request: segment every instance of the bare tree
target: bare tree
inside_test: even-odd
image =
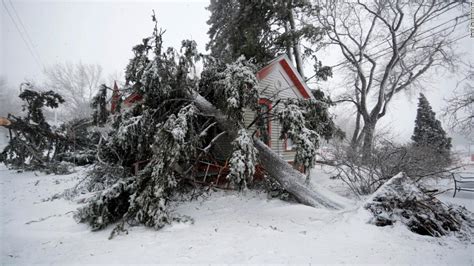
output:
[[[50,67],[45,70],[45,74],[47,79],[46,83],[46,87],[60,93],[66,101],[67,111],[66,111],[71,118],[82,117],[88,116],[91,113],[90,102],[98,90],[99,86],[102,81],[102,67],[98,65],[78,63],[77,64],[67,63],[62,64],[57,64]]]
[[[447,118],[450,126],[453,130],[465,136],[469,139],[472,140],[474,136],[473,134],[474,126],[474,71],[471,65],[467,65],[468,67],[468,73],[465,78],[460,81],[455,89],[454,94],[451,98],[447,99],[447,105],[443,111],[443,116]]]
[[[348,1],[335,1],[323,0],[318,4],[323,8],[318,20],[327,30],[327,36],[331,44],[336,46],[341,51],[345,61],[339,65],[344,68],[346,78],[350,83],[352,88],[348,88],[341,101],[351,102],[357,110],[356,125],[352,139],[352,146],[361,148],[365,158],[369,155],[373,146],[374,131],[378,121],[386,114],[387,108],[396,93],[421,87],[421,81],[427,77],[428,70],[438,67],[443,67],[451,70],[455,69],[457,57],[456,58],[452,44],[460,38],[455,29],[462,23],[467,22],[467,11],[456,17],[450,17],[448,21],[433,27],[432,21],[436,18],[441,18],[449,12],[454,12],[464,3],[460,1],[450,1],[424,0],[414,1],[406,0]]]

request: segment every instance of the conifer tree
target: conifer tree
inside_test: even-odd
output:
[[[27,88],[20,93],[19,98],[25,102],[22,109],[27,110],[26,119],[37,124],[42,126],[45,129],[49,129],[50,127],[45,118],[43,112],[43,107],[58,108],[59,104],[64,103],[63,97],[57,93],[53,91],[49,91],[41,92],[36,91],[31,84],[24,84]]]
[[[19,98],[24,101],[23,109],[27,114],[23,117],[17,117],[10,114],[8,118],[13,122],[9,128],[12,136],[8,144],[0,155],[0,161],[13,167],[21,167],[27,169],[43,169],[49,166],[49,163],[54,156],[51,152],[53,149],[55,154],[61,151],[61,148],[55,149],[52,143],[57,139],[64,139],[64,137],[55,133],[46,119],[43,113],[44,107],[55,108],[65,101],[61,96],[53,91],[37,91],[34,86],[28,83],[24,83]]]
[[[441,154],[448,155],[451,147],[451,138],[447,137],[446,133],[442,127],[440,121],[436,119],[436,115],[425,96],[421,93],[420,93],[414,132],[411,138],[414,142],[415,146],[420,147],[427,147],[432,149],[436,151]]]
[[[88,119],[76,119],[66,122],[59,126],[52,126],[47,120],[43,112],[45,107],[54,109],[64,102],[63,96],[53,91],[43,91],[28,83],[23,83],[21,87],[22,91],[18,97],[24,101],[23,110],[27,112],[24,116],[8,115],[9,124],[4,126],[10,131],[10,142],[0,154],[0,161],[13,168],[20,168],[26,170],[39,170],[49,173],[64,173],[69,172],[71,163],[79,165],[91,164],[95,159],[95,154],[96,144],[98,139],[95,133],[87,131],[90,124]]]
[[[273,59],[280,54],[286,53],[290,59],[294,60],[298,71],[303,77],[303,57],[314,59],[314,68],[317,77],[324,79],[332,75],[330,68],[322,65],[315,55],[324,31],[319,27],[304,22],[306,18],[318,16],[319,7],[306,0],[269,1],[249,0],[233,0],[227,1],[211,0],[208,10],[212,13],[207,23],[211,26],[208,32],[210,40],[206,48],[211,51],[211,55],[227,63],[232,62],[242,55],[247,59],[254,59],[257,64],[264,64]],[[302,41],[306,42],[305,49],[301,51]],[[298,20],[303,22],[297,24]]]
[[[229,63],[242,55],[248,59],[253,57],[259,62],[263,62],[271,60],[275,55],[275,50],[272,43],[273,36],[271,32],[270,23],[272,16],[268,11],[272,8],[272,3],[268,1],[236,0],[225,1],[212,0],[208,8],[211,13],[211,16],[207,23],[210,25],[209,34],[211,40],[207,46],[210,50],[212,56]]]
[[[92,116],[94,125],[101,126],[105,124],[107,120],[109,113],[107,109],[107,91],[108,87],[103,84],[102,84],[96,96],[94,96],[91,102],[91,106],[94,110]]]

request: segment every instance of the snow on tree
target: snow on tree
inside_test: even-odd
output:
[[[99,147],[102,163],[129,170],[125,176],[117,176],[115,184],[100,192],[89,203],[77,212],[76,219],[91,225],[92,229],[100,229],[113,222],[122,221],[116,229],[120,229],[125,224],[141,224],[158,229],[173,219],[168,210],[168,204],[177,191],[177,187],[183,185],[184,177],[192,162],[191,158],[196,156],[203,130],[197,120],[198,111],[186,96],[186,91],[196,85],[194,78],[187,74],[191,72],[189,63],[193,61],[196,55],[193,51],[193,42],[183,42],[184,53],[180,54],[172,48],[163,53],[161,52],[162,34],[156,27],[153,36],[144,39],[142,44],[134,47],[135,56],[128,64],[126,74],[127,84],[143,95],[143,104],[137,104],[130,109],[114,117],[116,130],[111,130],[103,140],[103,144]],[[148,161],[136,176],[132,175],[133,164],[144,160]],[[114,235],[119,230],[113,230]]]
[[[220,80],[217,87],[217,92],[218,94],[222,93],[221,99],[225,99],[225,103],[222,104],[222,108],[228,116],[233,118],[241,122],[243,122],[244,107],[248,107],[255,111],[258,105],[259,91],[257,88],[257,80],[255,76],[255,68],[245,64],[245,60],[243,56],[237,59],[233,64],[228,64],[226,68],[218,77]]]
[[[221,61],[211,57],[206,57],[204,61],[205,67],[201,75],[199,82],[199,92],[218,109],[223,111],[228,116],[237,124],[243,125],[244,107],[255,112],[258,108],[258,100],[260,97],[260,93],[257,87],[257,80],[255,76],[257,69],[255,65],[243,57],[238,57],[234,62],[225,64]]]
[[[288,138],[292,140],[296,148],[295,165],[302,166],[309,179],[309,170],[315,165],[315,161],[318,150],[321,137],[328,139],[343,136],[335,126],[328,112],[328,108],[333,103],[322,95],[317,95],[319,99],[286,99],[281,101],[283,105],[274,113],[281,124],[281,139]]]
[[[320,41],[324,32],[323,28],[307,22],[308,18],[318,16],[320,8],[311,1],[302,0],[280,1],[267,1],[239,0],[237,1],[211,1],[208,7],[211,15],[207,22],[210,26],[208,33],[210,40],[206,47],[210,51],[211,55],[225,62],[231,62],[242,56],[248,59],[253,58],[260,64],[265,63],[273,59],[279,54],[286,53],[290,59],[294,61],[298,71],[304,78],[303,67],[303,57],[314,59],[315,76],[325,79],[332,74],[329,67],[324,67],[315,55],[321,45]]]
[[[200,123],[204,117],[198,117],[199,113],[196,108],[186,97],[186,90],[195,86],[194,77],[188,75],[192,68],[190,64],[195,56],[195,44],[183,42],[185,53],[179,54],[171,48],[161,55],[161,48],[152,49],[150,45],[161,42],[161,33],[155,31],[155,35],[144,41],[144,51],[153,51],[154,59],[146,59],[140,54],[141,62],[149,62],[144,68],[139,63],[137,71],[142,71],[142,77],[137,76],[132,67],[138,60],[132,59],[127,72],[128,82],[137,81],[132,85],[143,93],[144,102],[119,115],[121,120],[115,131],[111,131],[101,149],[100,153],[104,162],[131,169],[133,163],[145,159],[143,155],[149,155],[149,161],[137,176],[118,177],[115,184],[96,195],[89,204],[78,211],[75,218],[79,221],[89,223],[93,229],[100,229],[113,222],[122,221],[117,229],[125,224],[143,224],[157,229],[177,218],[169,213],[168,204],[190,172],[185,170],[192,168],[203,138],[209,125]],[[229,116],[238,116],[250,101],[244,92],[249,90],[255,83],[255,76],[244,66],[240,72],[238,66],[243,66],[241,62],[230,65],[218,82],[221,87],[236,97],[235,105],[231,105]],[[231,167],[231,177],[235,177],[235,182],[239,183],[253,175],[256,159],[256,153],[249,135],[243,129],[242,134],[235,142],[235,154]],[[235,92],[229,92],[236,87]]]
[[[25,119],[40,126],[45,129],[51,129],[45,118],[43,112],[42,107],[58,108],[59,104],[64,103],[64,99],[58,94],[53,91],[39,92],[32,88],[30,84],[24,84],[27,88],[22,91],[19,96],[20,99],[26,102],[26,105],[23,105],[23,109],[27,111]]]
[[[305,121],[304,110],[298,105],[298,101],[287,100],[282,108],[278,110],[277,115],[282,126],[281,133],[282,137],[286,136],[292,140],[296,145],[295,165],[302,165],[305,169],[309,169],[315,165],[315,158],[319,144],[319,136],[314,130],[308,129],[305,125]]]
[[[25,102],[23,109],[26,113],[25,117],[17,117],[9,114],[8,118],[11,122],[10,128],[11,138],[9,143],[2,152],[0,159],[4,163],[13,167],[22,167],[32,169],[38,168],[38,169],[46,167],[52,156],[50,155],[54,148],[51,142],[51,138],[54,134],[51,129],[51,127],[46,121],[43,111],[43,107],[57,108],[59,104],[64,102],[63,98],[58,94],[52,91],[40,92],[36,91],[31,84],[26,83],[22,84],[23,90],[18,97]],[[48,151],[46,157],[44,151]]]
[[[102,135],[97,153],[98,161],[96,165],[97,176],[92,172],[89,177],[102,184],[110,184],[96,194],[85,206],[78,210],[75,216],[78,221],[88,223],[92,229],[101,229],[114,222],[119,222],[111,236],[125,229],[125,225],[134,225],[141,224],[158,229],[174,220],[184,218],[171,212],[169,205],[185,190],[187,183],[193,180],[192,174],[200,158],[210,151],[208,147],[213,145],[213,139],[209,138],[210,129],[219,127],[235,140],[231,143],[234,149],[229,161],[230,165],[229,180],[243,189],[252,179],[256,164],[260,163],[267,168],[281,169],[277,172],[270,170],[271,175],[302,202],[312,206],[325,206],[334,208],[338,206],[304,185],[299,178],[303,176],[280,158],[270,150],[261,146],[261,142],[252,138],[251,134],[244,128],[243,117],[244,109],[255,110],[258,106],[258,95],[257,81],[253,64],[241,58],[232,63],[223,64],[205,56],[203,78],[199,79],[195,76],[194,63],[202,58],[197,52],[195,41],[183,41],[181,51],[169,48],[165,51],[161,48],[163,31],[158,30],[154,15],[155,25],[153,36],[143,39],[142,44],[133,47],[134,55],[126,69],[126,81],[129,88],[143,96],[143,101],[116,115],[109,121],[111,130]],[[313,147],[308,144],[309,139],[305,139],[305,145],[301,145],[301,151],[309,162]],[[122,169],[116,177],[104,174],[103,168]],[[305,118],[301,118],[298,132],[307,132]],[[205,99],[197,91],[212,90]],[[310,136],[315,140],[317,132]],[[295,124],[289,123],[288,130]],[[134,169],[139,169],[135,176]]]
[[[230,159],[230,174],[226,177],[232,181],[232,182],[241,186],[246,187],[247,181],[251,182],[255,172],[255,168],[257,163],[257,151],[254,146],[253,141],[251,137],[245,129],[240,129],[237,134],[238,136],[232,143],[233,148],[234,150]]]
[[[436,115],[425,96],[421,93],[420,93],[414,132],[412,136],[415,146],[422,147],[427,147],[431,148],[441,154],[449,156],[449,152],[451,147],[451,138],[447,137],[446,133],[442,127],[440,121],[436,119]]]
[[[64,101],[62,96],[53,91],[40,91],[31,84],[24,83],[19,98],[25,102],[23,108],[26,112],[25,117],[20,117],[10,114],[8,116],[10,124],[5,126],[10,132],[11,140],[0,155],[0,161],[13,168],[20,168],[28,170],[42,170],[48,172],[61,173],[69,171],[67,164],[60,161],[78,162],[80,164],[85,164],[94,161],[86,151],[93,147],[93,140],[86,134],[77,134],[87,126],[86,122],[82,120],[75,120],[63,125],[59,128],[51,126],[47,121],[43,113],[45,107],[56,108]],[[70,153],[74,152],[78,152],[79,156],[75,156]]]
[[[107,120],[108,114],[109,113],[107,109],[107,89],[108,89],[104,84],[100,87],[99,91],[96,96],[93,97],[91,101],[91,106],[93,110],[92,119],[93,117],[93,123],[98,126],[100,126],[104,125]]]
[[[76,219],[81,222],[86,222],[91,225],[93,230],[101,229],[111,223],[121,220],[121,227],[126,222],[130,224],[142,224],[158,229],[173,220],[168,212],[167,205],[174,190],[177,186],[180,173],[178,169],[180,161],[189,161],[194,152],[190,149],[196,146],[189,145],[188,141],[193,141],[194,136],[192,121],[196,115],[196,109],[192,104],[184,107],[176,114],[171,114],[165,122],[156,124],[159,129],[153,138],[152,151],[152,156],[148,165],[135,177],[120,178],[116,183],[102,191],[93,198],[88,205],[80,209],[76,214]]]

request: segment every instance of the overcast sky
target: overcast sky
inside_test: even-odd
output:
[[[196,41],[201,52],[205,52],[205,45],[208,40],[206,22],[210,14],[205,8],[209,1],[152,1],[146,2],[132,1],[120,2],[102,1],[98,2],[88,1],[25,1],[3,0],[0,15],[0,75],[6,79],[9,86],[16,86],[25,79],[34,80],[42,80],[42,67],[65,62],[79,62],[102,65],[105,75],[123,71],[128,61],[132,56],[131,48],[152,32],[151,9],[155,10],[161,27],[166,30],[164,41],[165,46],[179,47],[181,40],[192,39]],[[389,116],[383,119],[382,127],[389,125],[393,134],[399,136],[400,141],[407,141],[412,133],[416,111],[416,95],[408,97],[402,93],[390,107]],[[432,83],[427,84],[425,94],[437,113],[444,105],[443,99],[450,96],[459,76],[432,74]],[[472,60],[474,56],[473,49],[474,39],[467,38],[459,41],[458,48],[468,58]],[[330,49],[319,55],[328,65],[336,63],[341,59]],[[33,46],[32,51],[29,50],[9,15],[15,19],[21,32],[26,28],[28,35],[24,34],[24,39],[31,39]]]
[[[208,5],[207,1],[175,1],[139,2],[129,1],[125,2],[59,1],[27,1],[3,0],[1,11],[1,74],[6,75],[9,85],[17,84],[26,78],[41,79],[41,64],[48,65],[67,61],[88,63],[102,65],[106,74],[123,70],[128,61],[132,56],[131,48],[140,42],[143,37],[151,35],[153,28],[151,18],[152,8],[156,13],[161,27],[167,30],[165,36],[165,46],[171,46],[178,47],[182,39],[195,39],[203,52],[207,41],[207,26],[206,22],[210,13],[204,8]],[[23,23],[34,45],[34,49],[39,56],[41,62],[37,64],[6,11],[5,4],[14,18],[16,10]],[[15,9],[11,7],[12,2]]]

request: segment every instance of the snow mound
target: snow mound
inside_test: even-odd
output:
[[[423,192],[419,185],[417,184],[404,173],[400,173],[393,177],[376,191],[363,207],[371,212],[373,216],[369,222],[378,226],[385,226],[394,224],[400,222],[408,227],[411,231],[421,235],[426,235],[436,237],[447,235],[454,235],[462,239],[467,240],[471,240],[474,230],[474,215],[464,207],[451,204],[447,205],[428,193]]]

